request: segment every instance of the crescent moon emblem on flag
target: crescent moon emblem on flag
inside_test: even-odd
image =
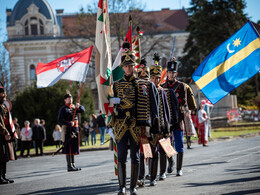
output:
[[[227,46],[227,50],[230,54],[231,53],[235,52],[235,50],[230,50],[229,46],[230,44],[230,42]]]

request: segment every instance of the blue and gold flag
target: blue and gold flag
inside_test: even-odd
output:
[[[217,103],[220,100],[227,95],[233,90],[252,77],[260,71],[260,44],[259,31],[256,29],[260,27],[248,21],[243,27],[223,43],[211,52],[195,71],[192,76],[192,78],[196,84],[210,101],[213,104]]]

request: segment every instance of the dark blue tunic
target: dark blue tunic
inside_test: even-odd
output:
[[[65,138],[64,147],[62,151],[63,154],[68,154],[72,155],[79,154],[79,129],[78,125],[71,126],[71,123],[75,109],[66,105],[65,105],[61,107],[61,108],[58,115],[58,121],[61,125],[65,125],[66,127],[66,131]],[[77,110],[74,121],[76,123],[78,123],[78,118],[77,114],[85,111],[85,108],[81,105]],[[77,136],[72,138],[70,137],[74,134],[73,133]]]

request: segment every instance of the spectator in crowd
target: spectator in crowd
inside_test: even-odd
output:
[[[55,127],[54,131],[53,129],[53,134],[52,135],[57,149],[59,146],[59,149],[62,142],[61,139],[61,126],[57,124]]]
[[[19,148],[20,150],[21,144],[21,131],[20,126],[18,122],[18,118],[14,117],[13,119],[13,123],[15,128],[15,130],[17,134],[17,138],[15,140],[15,146],[16,152]]]
[[[90,131],[89,124],[87,121],[84,121],[83,131],[84,135],[85,136],[83,141],[84,141],[86,147],[86,142],[87,142],[89,146],[89,135]]]
[[[197,110],[192,110],[191,114],[191,118],[193,122],[193,126],[194,125],[197,136],[199,135],[198,132],[199,122],[198,121]]]
[[[40,125],[43,127],[44,133],[43,145],[44,145],[44,141],[45,142],[47,138],[45,126],[45,120],[43,119],[40,120]]]
[[[95,114],[91,114],[90,117],[90,126],[91,140],[92,145],[96,145],[96,130],[95,132],[96,124],[96,116]]]
[[[206,146],[208,146],[208,125],[209,117],[207,115],[206,111],[204,110],[205,104],[205,100],[202,100],[200,104],[200,110],[198,112],[199,128],[199,138],[198,142],[199,144],[203,144],[204,148]]]
[[[32,137],[32,130],[30,126],[30,123],[27,119],[24,123],[25,127],[22,128],[21,133],[21,150],[20,157],[23,157],[24,151],[26,148],[27,150],[27,157],[30,157],[30,152]]]
[[[43,141],[45,137],[44,136],[44,130],[42,126],[40,124],[40,119],[36,118],[34,121],[34,126],[32,127],[33,137],[32,135],[32,140],[33,140],[35,144],[35,148],[36,156],[40,155],[38,153],[38,149],[40,150],[40,154],[42,157],[43,153]]]
[[[102,112],[100,110],[100,114],[97,118],[97,124],[99,129],[100,135],[100,141],[101,145],[103,145],[105,140],[106,125],[105,121],[105,117],[102,116]]]

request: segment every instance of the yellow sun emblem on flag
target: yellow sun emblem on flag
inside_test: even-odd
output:
[[[237,40],[237,37],[234,41],[233,39],[233,45],[237,47],[240,45],[241,45],[241,41],[239,37]]]

